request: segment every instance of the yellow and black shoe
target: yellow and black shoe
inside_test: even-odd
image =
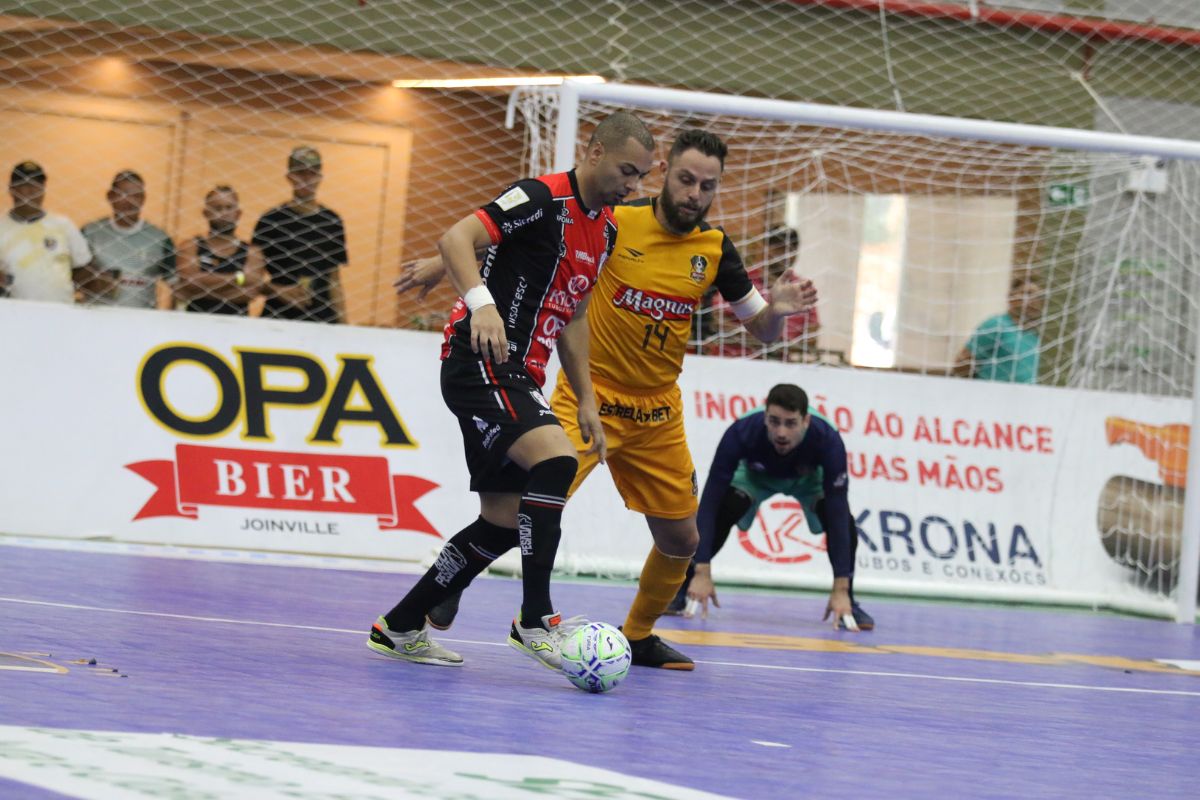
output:
[[[659,636],[652,634],[643,639],[629,641],[633,665],[665,669],[685,671],[692,671],[695,667],[693,660],[679,652],[662,640]]]

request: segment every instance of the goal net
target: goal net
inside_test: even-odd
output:
[[[765,291],[785,268],[814,280],[820,296],[817,313],[792,320],[780,341],[763,344],[747,333],[713,291],[694,317],[691,353],[789,363],[877,369],[924,375],[980,374],[988,357],[980,345],[967,366],[961,360],[968,342],[983,340],[980,323],[1006,313],[1019,328],[1032,332],[1032,351],[1018,369],[992,364],[1001,379],[1137,396],[1188,398],[1192,395],[1198,313],[1197,213],[1193,199],[1200,188],[1200,145],[1191,142],[846,109],[637,87],[569,85],[561,89],[520,91],[511,102],[525,122],[527,173],[544,173],[574,163],[595,123],[616,109],[634,110],[652,126],[664,155],[678,132],[695,126],[720,134],[730,148],[722,185],[708,218],[731,234],[754,281]],[[1180,572],[1190,412],[1174,424],[1154,425],[1117,417],[1105,424],[1107,444],[1136,446],[1158,474],[1158,481],[1117,475],[1105,486],[1096,521],[1105,550],[1137,586],[1161,598],[1172,597]],[[643,185],[650,197],[662,190],[660,172]],[[591,569],[585,556],[574,567]]]

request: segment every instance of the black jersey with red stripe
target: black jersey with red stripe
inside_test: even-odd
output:
[[[481,276],[496,303],[496,308],[504,322],[510,359],[520,363],[539,386],[544,385],[546,364],[561,330],[570,322],[580,303],[593,288],[616,240],[616,226],[610,208],[588,209],[581,200],[574,170],[519,181],[475,213],[490,233],[492,243],[482,263]],[[470,312],[460,297],[453,307],[444,334],[442,357],[478,359],[470,347]]]

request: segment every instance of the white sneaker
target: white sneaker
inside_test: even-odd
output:
[[[526,628],[520,624],[520,613],[512,624],[508,642],[513,648],[535,659],[545,667],[557,671],[561,669],[561,640],[589,622],[585,617],[579,614],[563,621],[560,614],[554,613],[541,617],[545,627],[537,626]]]
[[[462,666],[463,658],[458,654],[438,644],[430,638],[428,623],[419,630],[404,632],[394,631],[388,628],[385,620],[381,615],[372,627],[367,644],[369,648],[386,656],[418,663],[445,666]]]

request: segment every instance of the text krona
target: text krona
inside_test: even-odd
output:
[[[305,354],[237,350],[238,366],[234,366],[215,353],[194,345],[171,343],[150,352],[144,360],[138,374],[138,391],[147,410],[157,421],[173,431],[192,437],[214,437],[224,433],[241,420],[243,438],[271,440],[269,413],[272,407],[297,408],[316,407],[320,413],[307,441],[315,443],[339,444],[338,431],[343,423],[374,426],[380,430],[382,446],[416,447],[390,402],[367,357],[338,355],[338,372],[332,380],[322,362]],[[214,409],[196,416],[186,416],[178,411],[179,404],[171,402],[164,380],[169,370],[184,363],[204,371],[216,382],[218,398]],[[282,372],[301,376],[298,385],[272,386],[266,376]]]

